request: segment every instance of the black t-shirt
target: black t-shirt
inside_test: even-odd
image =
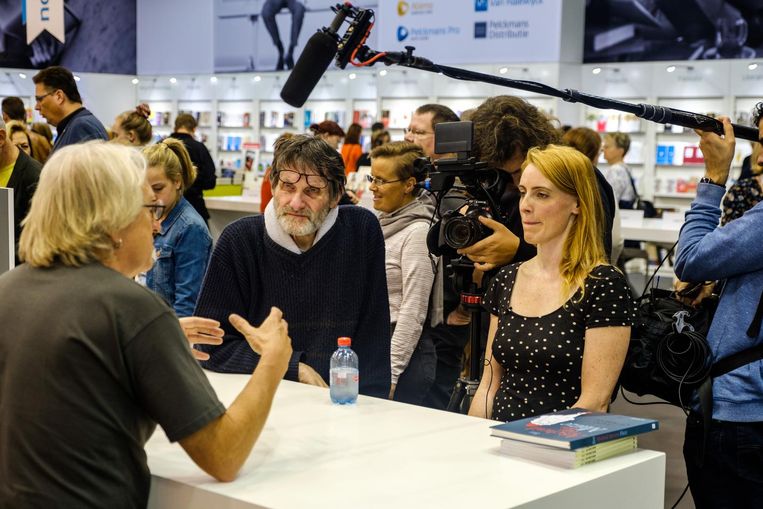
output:
[[[158,296],[115,271],[96,263],[77,268],[58,266],[40,270],[23,265],[0,277],[0,470],[0,507],[146,507],[151,480],[143,447],[158,422],[173,442],[202,428],[225,411],[191,352],[174,313]]]
[[[568,408],[578,400],[581,392],[581,372],[585,333],[590,328],[624,326],[632,326],[635,315],[635,306],[625,277],[614,267],[607,265],[597,266],[585,280],[585,294],[582,302],[576,303],[578,295],[574,296],[558,309],[541,317],[529,317],[518,315],[510,309],[511,297],[520,263],[505,266],[492,281],[485,295],[484,307],[500,319],[492,347],[493,362],[499,362],[505,371],[493,403],[492,419],[508,421]]]

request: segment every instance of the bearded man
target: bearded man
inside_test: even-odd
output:
[[[232,313],[237,313],[254,323],[261,323],[273,305],[282,310],[292,339],[293,354],[285,378],[324,387],[329,379],[329,362],[339,336],[349,336],[360,361],[360,393],[384,398],[388,396],[391,382],[388,292],[386,282],[384,241],[378,220],[369,210],[355,206],[336,206],[344,192],[345,176],[341,155],[320,138],[300,135],[277,141],[270,180],[274,194],[263,215],[244,218],[229,225],[222,233],[213,252],[194,314],[219,320],[225,331],[224,343],[218,346],[199,346],[211,356],[202,366],[213,371],[251,374],[259,359],[242,336],[226,319]]]

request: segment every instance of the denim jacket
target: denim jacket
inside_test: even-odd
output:
[[[203,220],[186,199],[182,197],[162,223],[160,232],[154,239],[157,260],[152,268],[146,275],[146,285],[165,299],[174,309],[178,317],[190,316],[192,315],[212,250],[212,240],[208,228]]]

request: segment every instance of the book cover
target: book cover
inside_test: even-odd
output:
[[[575,468],[626,453],[637,448],[637,436],[631,436],[620,439],[573,450],[560,449],[553,447],[506,439],[501,440],[500,452],[509,456],[520,458],[566,468]]]
[[[493,436],[572,450],[656,430],[659,426],[656,420],[589,411],[582,409],[574,408],[509,422],[491,427]]]
[[[283,117],[283,121],[284,127],[292,127],[294,126],[295,114],[294,112],[285,112]]]

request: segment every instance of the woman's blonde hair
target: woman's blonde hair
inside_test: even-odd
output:
[[[404,141],[395,141],[380,146],[373,149],[370,154],[370,159],[390,159],[394,161],[395,167],[395,171],[397,178],[405,181],[412,177],[416,178],[417,182],[423,180],[424,174],[415,167],[414,162],[419,158],[424,157],[424,153],[421,147],[412,143]],[[418,191],[414,187],[414,193]]]
[[[602,237],[603,233],[604,216],[603,207],[592,163],[586,156],[572,147],[549,145],[545,149],[535,148],[530,149],[522,166],[523,170],[527,165],[532,164],[561,191],[573,196],[578,200],[579,212],[575,219],[571,230],[564,243],[560,271],[564,282],[562,289],[565,298],[574,288],[580,288],[578,303],[584,296],[584,284],[587,277],[597,265],[607,264]]]
[[[93,141],[62,148],[53,154],[42,171],[20,239],[19,254],[24,261],[35,267],[48,267],[57,261],[70,267],[107,259],[116,247],[112,235],[129,226],[136,218],[142,209],[144,199],[145,163],[139,152],[129,147]]]
[[[179,192],[180,195],[193,184],[196,178],[197,172],[182,141],[172,138],[167,138],[156,144],[143,148],[143,154],[146,159],[148,167],[153,167],[162,168],[166,176],[173,182],[180,182],[181,186]]]

